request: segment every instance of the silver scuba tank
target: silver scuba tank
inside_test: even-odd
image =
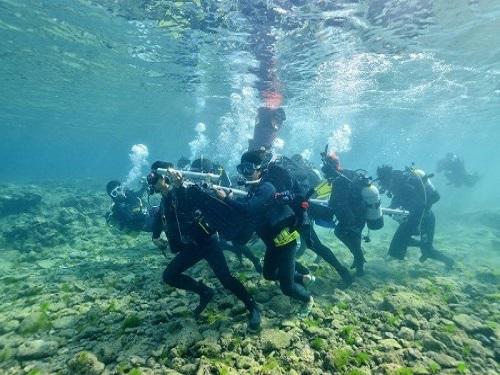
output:
[[[373,230],[377,230],[382,228],[384,224],[382,211],[381,206],[381,201],[379,192],[376,186],[370,183],[370,184],[362,188],[361,195],[366,206],[366,215],[367,225],[369,229]]]

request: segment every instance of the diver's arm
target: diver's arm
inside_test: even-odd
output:
[[[243,214],[253,216],[272,198],[275,192],[275,189],[273,185],[269,183],[264,183],[257,188],[254,195],[250,199],[243,201],[239,201],[232,199],[226,198],[225,202],[233,208]]]
[[[160,238],[163,228],[162,218],[163,206],[163,201],[160,207],[155,214],[152,226],[152,241],[158,246],[157,242]]]

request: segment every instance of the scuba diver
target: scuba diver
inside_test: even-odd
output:
[[[463,186],[472,187],[479,181],[480,177],[477,173],[471,174],[466,171],[463,159],[459,158],[456,154],[452,153],[447,153],[445,157],[438,161],[437,165],[436,172],[444,174],[448,181],[448,185],[453,185],[457,188]]]
[[[295,256],[299,234],[296,229],[297,221],[294,211],[286,204],[282,204],[276,197],[276,189],[264,172],[264,151],[246,151],[241,158],[241,162],[236,169],[243,176],[249,189],[245,201],[232,200],[231,195],[222,190],[217,191],[219,197],[225,202],[249,218],[255,226],[257,235],[263,240],[266,247],[263,270],[263,275],[266,280],[278,280],[281,289],[284,294],[304,303],[302,314],[306,315],[310,312],[313,304],[313,298],[303,285],[315,280],[311,275],[306,275],[296,272],[295,265]]]
[[[261,320],[257,304],[240,281],[231,274],[222,251],[218,243],[217,233],[204,219],[203,212],[198,209],[196,192],[198,188],[194,185],[184,185],[182,175],[176,171],[171,172],[172,181],[153,170],[148,176],[148,183],[151,189],[161,194],[162,198],[160,208],[154,222],[152,239],[154,244],[163,251],[168,243],[160,237],[162,232],[166,234],[171,251],[177,254],[166,268],[163,274],[163,281],[172,287],[197,293],[201,299],[194,311],[194,316],[199,316],[204,310],[213,297],[214,293],[213,289],[183,273],[204,258],[222,285],[244,303],[249,312],[248,328],[259,329]]]
[[[259,107],[254,129],[253,138],[249,140],[249,146],[248,150],[251,151],[263,149],[268,150],[271,148],[279,130],[281,129],[286,118],[283,108]]]
[[[300,257],[306,248],[310,249],[321,259],[325,261],[339,273],[345,286],[351,285],[353,280],[348,270],[336,257],[330,249],[321,242],[314,228],[314,217],[308,214],[310,205],[308,201],[310,195],[314,193],[314,187],[318,185],[321,181],[310,166],[306,165],[305,161],[300,157],[293,155],[295,160],[282,156],[270,163],[267,168],[267,178],[272,182],[279,194],[284,194],[289,201],[290,206],[293,210],[297,218],[299,218],[297,227],[300,235],[301,242],[301,246],[297,252],[297,258]],[[297,264],[300,273],[309,273],[302,269],[303,265]]]
[[[191,162],[189,159],[183,156],[181,156],[177,162],[176,167],[177,165],[177,169],[182,170],[188,168]]]
[[[257,273],[262,273],[262,267],[260,259],[254,254],[246,244],[248,241],[248,236],[241,236],[230,239],[224,238],[223,233],[219,233],[220,237],[219,244],[224,251],[231,251],[236,255],[241,263],[243,257],[244,257],[251,261]],[[221,175],[220,182],[220,186],[231,187],[231,182],[223,167],[206,158],[198,158],[193,161],[190,166],[190,171],[204,173],[211,173]],[[247,231],[252,231],[249,227]]]
[[[383,165],[377,168],[377,175],[382,192],[386,192],[391,199],[390,208],[402,208],[409,211],[409,216],[401,222],[392,239],[388,254],[392,257],[403,260],[409,246],[418,247],[422,250],[420,260],[422,262],[430,258],[443,262],[449,268],[453,267],[455,261],[433,247],[435,228],[435,217],[432,211],[432,205],[439,201],[440,195],[431,182],[432,175],[427,175],[421,170],[413,167],[408,167],[404,170],[393,170],[392,166]],[[413,239],[413,235],[420,235],[420,240]]]
[[[149,210],[144,207],[142,197],[147,188],[147,183],[138,191],[133,191],[124,187],[122,183],[112,179],[106,186],[107,193],[113,202],[106,216],[106,222],[109,224],[116,224],[120,230],[141,231],[148,232],[152,232],[152,224],[154,215],[157,208],[153,207]]]
[[[339,159],[334,152],[328,153],[328,149],[324,149],[326,150],[321,154],[323,162],[322,170],[325,176],[332,183],[332,190],[328,205],[332,210],[338,222],[335,228],[334,232],[336,236],[349,250],[352,254],[354,258],[351,268],[355,268],[357,277],[364,275],[364,263],[366,262],[361,244],[362,236],[362,231],[367,223],[369,229],[377,230],[383,227],[383,219],[380,207],[380,197],[375,186],[370,183],[370,180],[359,171],[350,170],[341,168]]]

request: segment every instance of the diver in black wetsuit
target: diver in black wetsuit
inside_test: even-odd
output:
[[[148,232],[152,232],[152,219],[157,209],[155,206],[148,211],[144,206],[142,199],[143,194],[146,190],[147,184],[138,191],[133,191],[124,187],[119,181],[112,180],[106,186],[107,195],[112,199],[113,203],[109,211],[106,216],[107,223],[117,223],[119,230],[143,231]]]
[[[408,168],[404,171],[394,169],[388,165],[383,165],[377,169],[377,174],[382,191],[386,191],[392,198],[390,208],[402,208],[409,211],[409,216],[401,222],[392,239],[388,254],[397,259],[404,259],[409,246],[419,247],[422,253],[420,262],[430,258],[443,262],[446,266],[451,268],[455,263],[452,259],[434,248],[433,243],[435,228],[435,217],[431,209],[433,205],[440,199],[440,195],[423,171],[413,168]],[[412,235],[420,235],[420,240],[413,239]]]
[[[182,176],[177,172],[172,172],[173,186],[169,187],[169,181],[153,171],[148,177],[148,184],[157,192],[161,193],[162,197],[160,208],[153,227],[153,241],[160,249],[165,249],[168,243],[160,238],[162,231],[166,233],[171,251],[177,254],[164,271],[163,279],[169,286],[197,293],[200,297],[200,301],[193,313],[197,316],[202,312],[213,297],[214,291],[203,283],[183,273],[201,260],[205,259],[222,285],[243,302],[250,313],[248,327],[257,330],[260,326],[260,315],[255,301],[247,291],[240,281],[231,274],[222,251],[218,244],[217,234],[205,221],[202,213],[198,208],[191,190],[196,187],[184,187]]]
[[[361,195],[361,186],[353,182],[358,180],[358,173],[352,170],[342,169],[338,158],[335,153],[327,154],[326,152],[322,154],[323,160],[322,170],[326,178],[331,181],[333,186],[329,201],[329,205],[333,210],[338,223],[335,228],[334,232],[338,239],[345,244],[354,257],[353,263],[351,267],[356,269],[356,275],[361,277],[364,273],[364,266],[365,260],[361,244],[362,236],[362,232],[366,223],[366,206]]]
[[[284,157],[280,157],[268,166],[269,176],[273,184],[278,192],[290,192],[291,206],[299,220],[298,230],[300,234],[301,242],[301,246],[303,244],[328,263],[338,272],[346,286],[352,284],[353,280],[347,268],[343,266],[330,249],[321,242],[314,228],[314,223],[312,219],[309,215],[307,197],[308,193],[319,183],[320,179],[315,174],[311,167],[307,168],[304,161],[296,156],[294,160]],[[283,170],[279,173],[271,173],[275,168]]]
[[[262,267],[260,259],[254,254],[246,244],[247,243],[246,238],[235,238],[229,241],[221,235],[220,237],[219,244],[224,251],[231,251],[236,255],[241,262],[243,256],[250,260],[254,266],[255,270],[259,273],[262,273]],[[189,169],[194,172],[211,173],[221,175],[220,182],[221,186],[229,187],[231,186],[231,182],[223,167],[206,158],[198,158],[192,162]]]
[[[263,168],[264,154],[259,151],[248,151],[242,155],[238,171],[246,180],[249,187],[248,195],[246,201],[237,201],[232,199],[222,190],[218,190],[218,195],[225,202],[243,214],[248,215],[256,227],[256,231],[266,246],[263,270],[264,277],[268,280],[278,280],[282,291],[286,295],[305,303],[304,313],[308,313],[312,306],[313,300],[309,292],[304,288],[303,284],[311,280],[311,276],[300,274],[295,270],[295,256],[299,235],[295,228],[296,222],[295,214],[289,206],[278,203],[275,198],[276,189],[266,178],[263,174]]]
[[[447,153],[445,157],[439,161],[438,161],[437,165],[436,172],[444,174],[448,181],[448,185],[453,185],[456,187],[466,186],[467,187],[472,187],[479,181],[480,177],[477,173],[471,174],[466,171],[464,161],[455,154],[453,153]]]
[[[176,167],[181,170],[188,168],[190,165],[191,161],[187,158],[183,156],[181,156],[177,162]]]

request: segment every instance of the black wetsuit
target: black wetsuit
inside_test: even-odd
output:
[[[182,273],[203,259],[207,261],[216,276],[224,287],[234,293],[245,305],[250,312],[255,306],[255,302],[240,281],[231,274],[222,251],[218,243],[218,235],[203,220],[203,214],[197,209],[196,201],[191,199],[190,188],[181,187],[169,191],[167,195],[162,197],[160,208],[153,227],[153,239],[158,238],[163,230],[165,231],[172,251],[177,254],[164,271],[163,280],[168,284],[174,287],[194,292],[202,296],[210,290],[202,281],[198,281]]]
[[[286,205],[277,204],[274,198],[276,191],[274,185],[264,179],[260,182],[251,186],[246,200],[242,201],[227,199],[225,201],[243,214],[246,214],[255,226],[257,233],[266,246],[266,251],[264,259],[263,276],[268,280],[279,280],[281,291],[286,295],[304,302],[309,302],[311,297],[308,291],[304,289],[302,284],[303,280],[303,275],[295,271],[295,257],[297,245],[296,239],[283,246],[277,246],[274,242],[275,237],[284,229],[292,226],[292,221],[296,221],[293,211]]]
[[[314,171],[303,162],[299,163],[285,157],[277,160],[278,165],[289,172],[287,178],[277,178],[280,182],[272,181],[278,191],[291,191],[293,199],[291,206],[297,217],[301,218],[298,228],[301,240],[301,248],[307,247],[333,267],[339,274],[346,284],[351,284],[352,280],[347,268],[343,266],[330,249],[321,242],[314,228],[314,223],[308,215],[309,211],[305,211],[302,205],[309,190],[314,187],[311,183],[317,185],[319,178],[314,179]],[[306,271],[301,264],[298,268],[302,274]],[[304,251],[299,249],[297,256],[300,257]]]
[[[366,208],[361,193],[361,188],[357,184],[352,182],[358,178],[358,174],[354,171],[345,169],[340,171],[341,175],[336,176],[332,181],[333,187],[329,202],[329,205],[334,211],[335,216],[338,221],[334,232],[338,239],[347,246],[354,258],[353,267],[355,267],[358,275],[362,274],[365,261],[361,244],[363,229],[366,223]]]
[[[466,171],[464,161],[455,154],[447,154],[446,157],[438,162],[436,172],[443,172],[448,181],[448,185],[453,185],[456,187],[460,187],[464,185],[468,187],[474,186],[478,181],[480,177],[477,173],[471,174]]]
[[[422,261],[428,258],[432,258],[441,261],[449,266],[453,266],[453,260],[434,248],[433,243],[435,228],[435,217],[431,209],[432,205],[440,199],[440,195],[434,187],[426,182],[421,178],[411,172],[395,170],[392,174],[391,192],[393,196],[390,207],[393,208],[402,208],[409,211],[409,216],[399,226],[395,233],[391,242],[388,254],[393,257],[399,259],[404,259],[408,246],[415,246],[420,247],[422,254]],[[422,238],[418,241],[411,237],[419,234]]]

